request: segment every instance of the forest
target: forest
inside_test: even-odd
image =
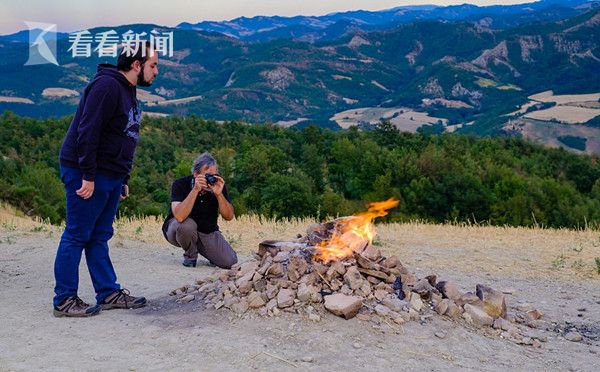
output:
[[[179,177],[190,175],[193,158],[205,151],[211,152],[219,163],[219,173],[225,178],[237,215],[254,214],[279,219],[310,216],[320,219],[351,214],[363,210],[368,202],[397,197],[401,203],[386,217],[388,221],[422,220],[434,223],[463,222],[498,225],[560,227],[576,228],[598,224],[600,220],[600,165],[597,157],[581,156],[559,149],[551,149],[516,138],[478,137],[467,135],[400,132],[385,122],[371,130],[336,131],[311,126],[301,129],[285,129],[272,124],[254,125],[233,121],[221,123],[192,116],[163,118],[144,118],[130,182],[130,197],[120,204],[119,215],[127,216],[165,215],[169,204],[171,182]],[[64,189],[59,176],[58,154],[71,117],[52,118],[41,120],[22,117],[6,112],[0,118],[0,199],[33,216],[59,223],[65,219]]]

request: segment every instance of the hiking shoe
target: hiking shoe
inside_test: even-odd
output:
[[[126,289],[120,289],[107,297],[104,301],[100,304],[103,310],[108,310],[117,308],[120,309],[133,309],[142,307],[147,304],[147,300],[143,297],[137,297],[131,296],[129,291]]]
[[[91,306],[83,301],[77,295],[66,298],[60,305],[54,307],[53,313],[55,317],[89,317],[97,314],[102,310],[101,306],[97,305]]]
[[[186,267],[196,267],[197,265],[197,260],[193,259],[186,259],[188,258],[184,259],[182,265]]]

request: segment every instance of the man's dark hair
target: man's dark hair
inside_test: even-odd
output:
[[[132,69],[132,65],[136,60],[143,64],[147,61],[150,56],[150,50],[151,46],[149,41],[145,41],[145,43],[141,44],[138,48],[135,54],[129,54],[122,52],[126,49],[122,48],[118,56],[117,65],[118,70],[126,72]]]

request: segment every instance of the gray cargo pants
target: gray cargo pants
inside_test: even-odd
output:
[[[175,218],[171,218],[168,222],[168,227],[166,235],[167,240],[174,246],[181,247],[184,251],[184,258],[193,260],[197,259],[199,253],[215,265],[222,268],[229,268],[237,262],[237,255],[231,246],[225,239],[219,230],[208,234],[197,231],[197,223],[189,217],[180,224]]]

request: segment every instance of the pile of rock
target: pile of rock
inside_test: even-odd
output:
[[[487,286],[477,284],[475,292],[462,293],[455,282],[447,281],[438,281],[435,275],[419,278],[405,267],[397,257],[384,257],[377,248],[366,241],[353,243],[352,255],[338,260],[323,262],[315,259],[319,254],[319,244],[332,236],[338,227],[339,220],[309,227],[306,236],[290,241],[262,241],[252,260],[236,265],[228,270],[218,270],[208,278],[198,280],[195,284],[182,287],[171,292],[178,302],[185,303],[199,299],[217,309],[226,308],[238,314],[242,314],[252,309],[262,316],[276,316],[283,312],[302,314],[315,321],[319,321],[324,309],[347,320],[355,316],[365,320],[375,315],[399,324],[412,320],[420,320],[428,312],[466,321],[478,327],[491,327],[503,331],[503,336],[518,343],[529,343],[515,325],[516,319],[509,319],[505,297],[503,293]],[[537,319],[542,315],[534,309],[519,313],[521,323]]]

